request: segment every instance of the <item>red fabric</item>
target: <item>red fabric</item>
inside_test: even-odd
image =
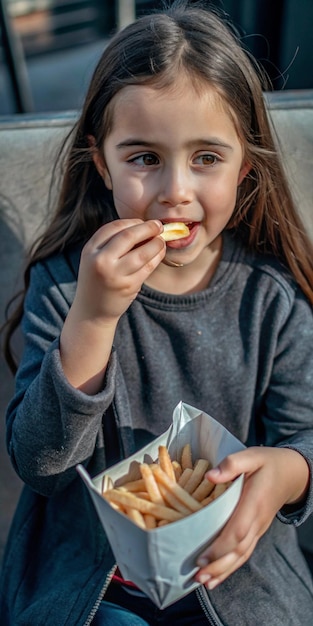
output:
[[[119,584],[123,584],[124,586],[128,586],[134,588],[139,588],[131,581],[125,580],[122,575],[118,567],[117,568],[114,575],[113,574],[112,582]]]

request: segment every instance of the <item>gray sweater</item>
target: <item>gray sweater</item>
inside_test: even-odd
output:
[[[274,259],[248,253],[232,232],[224,235],[223,257],[209,288],[197,294],[174,296],[154,291],[145,286],[120,320],[103,390],[92,397],[72,388],[63,374],[59,352],[59,335],[75,293],[80,247],[37,264],[32,270],[23,323],[25,349],[16,380],[16,391],[7,411],[7,443],[13,465],[25,484],[13,523],[4,559],[0,593],[1,624],[5,626],[81,626],[89,624],[110,579],[114,558],[88,493],[75,469],[82,462],[93,476],[165,431],[171,421],[173,409],[181,399],[210,414],[247,445],[275,445],[293,447],[307,459],[312,473],[313,461],[313,310],[290,277]],[[311,577],[297,543],[295,526],[303,522],[313,510],[313,481],[302,510],[282,510],[260,541],[249,561],[212,592],[198,591],[206,601],[208,623],[229,626],[312,626],[313,590]]]

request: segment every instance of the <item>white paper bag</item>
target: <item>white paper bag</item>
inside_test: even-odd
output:
[[[243,476],[238,477],[222,495],[201,510],[179,521],[151,530],[144,530],[137,526],[128,518],[114,509],[101,495],[105,477],[109,476],[114,482],[127,474],[132,461],[152,463],[158,458],[158,445],[166,445],[169,450],[172,460],[180,458],[181,451],[185,444],[190,443],[194,459],[199,458],[207,458],[215,467],[226,455],[245,449],[244,445],[212,417],[191,406],[181,402],[174,410],[172,424],[166,432],[132,456],[92,479],[82,465],[77,466],[77,470],[87,486],[121,572],[124,578],[133,582],[160,608],[164,608],[186,595],[200,585],[194,581],[194,575],[199,568],[195,565],[197,558],[220,531],[231,515],[240,497],[243,481]]]

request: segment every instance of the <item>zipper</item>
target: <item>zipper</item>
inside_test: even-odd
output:
[[[84,626],[90,626],[93,620],[100,605],[104,595],[111,581],[115,571],[117,567],[116,563],[108,573],[105,579],[105,581],[98,596],[97,600],[93,607],[93,608],[84,624]]]
[[[208,621],[211,626],[223,626],[223,624],[220,620],[215,611],[211,603],[207,592],[203,585],[202,585],[195,590],[197,598],[204,613]]]
[[[199,586],[195,591],[197,598],[206,618],[211,626],[224,626],[218,617],[214,610],[204,586]],[[93,608],[83,626],[90,626],[94,618],[107,589],[118,566],[115,564],[108,573],[106,577],[105,581],[101,589],[96,602],[93,607]]]

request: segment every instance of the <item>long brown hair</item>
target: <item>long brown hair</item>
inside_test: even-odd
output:
[[[127,85],[151,84],[161,88],[173,85],[182,70],[194,81],[212,86],[218,91],[233,118],[245,152],[245,159],[251,164],[251,170],[241,184],[234,213],[228,226],[239,229],[252,249],[276,255],[291,272],[308,299],[313,305],[313,249],[294,205],[267,116],[263,92],[270,87],[264,74],[249,53],[245,50],[232,26],[214,10],[183,0],[177,0],[162,11],[142,17],[114,36],[105,49],[94,72],[80,117],[71,133],[70,142],[65,156],[63,181],[55,213],[48,228],[31,249],[24,277],[25,293],[29,284],[30,268],[34,263],[79,241],[85,242],[104,222],[117,218],[113,205],[111,192],[107,190],[94,165],[88,136],[93,136],[97,147],[101,148],[112,124],[112,97]],[[10,345],[13,333],[21,321],[23,306],[22,301],[7,323],[5,343],[6,360],[14,372],[15,366]]]

